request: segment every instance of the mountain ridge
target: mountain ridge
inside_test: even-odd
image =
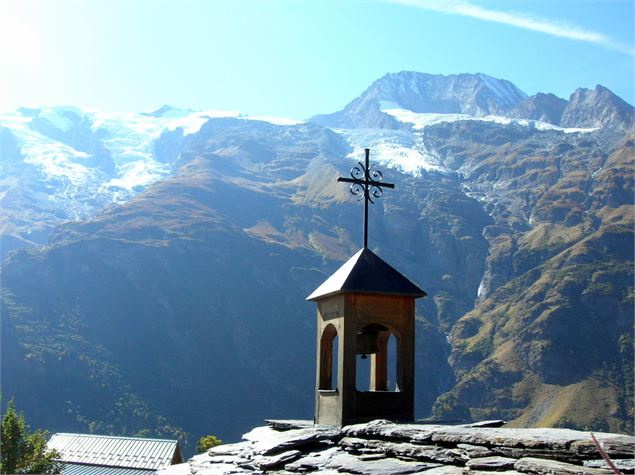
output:
[[[23,176],[19,190],[16,183],[6,185],[2,205],[11,217],[9,222],[5,222],[0,233],[2,256],[14,249],[29,245],[43,245],[52,227],[63,221],[86,218],[108,205],[125,202],[154,182],[172,174],[178,165],[177,157],[187,136],[196,133],[205,121],[215,117],[228,117],[250,120],[249,116],[230,111],[191,111],[165,106],[151,113],[137,114],[104,114],[84,111],[70,106],[35,109],[20,108],[19,115],[1,115],[0,120],[3,176]],[[619,134],[632,129],[635,115],[633,107],[599,85],[594,91],[578,89],[566,104],[556,96],[541,94],[524,99],[505,113],[514,120],[528,120],[537,127],[562,124],[572,130],[603,127]],[[448,78],[479,85],[479,91],[494,83],[500,85],[486,90],[509,89],[514,102],[526,96],[506,81],[498,80],[482,74],[445,76],[408,72],[385,75],[373,83],[366,92],[347,106],[360,109],[344,121],[355,130],[361,126],[381,127],[385,130],[407,130],[412,127],[421,127],[410,123],[407,115],[394,114],[400,110],[385,111],[376,96],[386,78],[391,79],[390,88],[404,91],[435,78],[438,82]],[[423,124],[477,118],[478,114],[442,114],[425,120]],[[26,223],[16,226],[17,217],[25,208],[35,211],[36,207],[25,204],[25,194],[29,194],[28,201],[39,200],[38,206],[45,212],[36,212],[27,218]],[[431,163],[424,153],[417,158],[423,163]],[[64,194],[58,193],[60,182],[67,188]],[[348,113],[346,108],[336,114],[344,118]],[[38,167],[44,175],[44,180],[35,174]],[[387,162],[391,166],[402,166],[400,162]],[[411,147],[407,145],[401,148],[402,155]],[[503,120],[488,116],[487,120]],[[464,107],[474,107],[472,101]],[[454,104],[455,110],[464,110]],[[433,161],[430,166],[439,168]]]
[[[382,102],[392,103],[414,112],[463,113],[478,116],[495,114],[505,111],[510,104],[515,105],[527,96],[508,81],[495,79],[483,74],[433,75],[408,71],[397,73],[390,73],[377,80],[360,96],[347,105],[343,110],[329,115],[315,116],[308,120],[327,126],[336,127],[387,127],[396,125],[381,115]]]
[[[430,295],[417,305],[417,416],[461,419],[504,418],[521,425],[542,424],[632,432],[632,389],[627,382],[632,343],[628,335],[632,305],[632,199],[635,138],[619,126],[624,117],[603,89],[596,94],[579,93],[584,108],[600,107],[601,126],[577,130],[538,126],[539,119],[499,121],[473,120],[456,113],[417,129],[382,112],[390,120],[384,129],[340,129],[309,123],[283,125],[237,117],[183,116],[179,126],[161,128],[132,114],[124,119],[157,134],[143,149],[166,170],[165,175],[141,187],[122,203],[98,206],[81,221],[55,218],[60,209],[28,198],[49,189],[64,197],[67,181],[42,181],[36,163],[28,163],[11,129],[0,127],[6,224],[16,230],[29,212],[32,225],[46,223],[45,246],[16,249],[2,263],[3,385],[41,425],[55,430],[169,434],[213,432],[230,441],[261,417],[306,418],[311,412],[313,393],[314,311],[303,298],[360,247],[361,210],[337,179],[360,160],[365,146],[371,146],[371,159],[397,187],[371,207],[370,248],[418,283]],[[582,363],[569,364],[582,345],[598,347]],[[50,412],[38,405],[38,393],[51,396]],[[78,374],[86,399],[71,394]],[[91,406],[90,395],[95,395],[102,409]],[[267,395],[254,405],[253,394]],[[121,130],[114,121],[108,130]]]
[[[635,113],[633,107],[604,87],[599,85],[592,91],[581,87],[573,93],[568,101],[551,94],[538,93],[530,98],[510,82],[483,74],[434,75],[409,71],[390,73],[377,80],[360,95],[338,112],[314,116],[308,120],[329,127],[355,128],[376,127],[398,128],[403,127],[381,111],[387,108],[401,108],[417,113],[465,114],[480,117],[491,115],[507,116],[520,119],[546,120],[545,122],[558,126],[583,128],[588,127],[617,126],[625,130],[632,130]]]

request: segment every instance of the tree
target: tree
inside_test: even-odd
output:
[[[2,418],[0,436],[0,473],[60,473],[60,464],[55,460],[60,455],[55,451],[47,450],[46,445],[48,432],[37,430],[31,434],[28,431],[24,415],[16,412],[14,401],[12,398],[8,404],[6,413]]]
[[[204,436],[200,438],[196,449],[199,454],[204,452],[211,448],[222,444],[222,440],[218,439],[217,437],[212,435]]]

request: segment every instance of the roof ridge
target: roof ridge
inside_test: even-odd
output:
[[[121,439],[124,440],[147,441],[165,442],[174,443],[178,443],[178,439],[162,439],[141,437],[127,436],[123,436],[103,435],[95,434],[73,433],[58,432],[51,435],[51,439],[52,438],[59,435],[64,436],[84,437],[99,438]]]

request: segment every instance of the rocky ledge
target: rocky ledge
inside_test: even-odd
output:
[[[337,428],[313,425],[310,421],[271,421],[266,426],[256,428],[243,436],[243,442],[215,447],[204,453],[193,457],[186,463],[169,467],[158,472],[159,475],[258,473],[290,474],[317,471],[321,473],[390,474],[424,473],[430,475],[479,474],[495,472],[499,474],[614,474],[603,459],[589,432],[549,428],[517,429],[500,427],[505,423],[498,421],[461,425],[401,424],[383,420]],[[603,450],[622,473],[635,473],[635,437],[609,433],[593,433]]]

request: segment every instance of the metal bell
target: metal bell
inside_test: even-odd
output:
[[[379,349],[377,345],[377,338],[378,334],[377,331],[365,329],[357,333],[357,349],[356,353],[362,355],[362,359],[366,358],[368,354],[373,354],[378,353]]]

